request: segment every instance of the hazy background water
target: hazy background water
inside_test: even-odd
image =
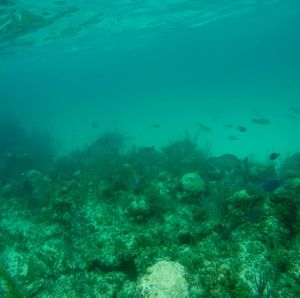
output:
[[[173,140],[189,135],[198,139],[200,145],[210,145],[214,154],[233,153],[240,156],[253,155],[265,158],[270,152],[292,153],[300,150],[300,115],[290,110],[291,106],[300,109],[300,2],[295,0],[277,1],[212,1],[208,4],[204,1],[123,1],[113,3],[105,1],[88,6],[79,1],[74,1],[80,12],[74,15],[62,17],[50,25],[39,28],[26,24],[28,30],[22,34],[2,34],[0,41],[0,98],[1,118],[14,117],[29,129],[33,127],[53,133],[63,151],[82,146],[94,140],[103,132],[117,129],[128,137],[128,145],[134,144],[159,147]],[[89,14],[101,12],[105,16],[104,21],[86,27],[82,33],[74,24],[73,33],[57,35],[68,22],[72,24]],[[32,8],[25,1],[23,5],[2,6],[1,11],[7,13]],[[253,118],[266,118],[272,121],[270,125],[263,126],[251,123]],[[69,5],[68,1],[56,1],[62,10]],[[245,134],[238,131],[235,126],[246,126],[248,130]],[[196,123],[212,128],[211,132],[204,132]],[[238,139],[233,141],[227,138],[232,134]],[[234,128],[224,127],[230,123]],[[48,2],[49,9],[54,2]],[[2,21],[0,28],[5,28]],[[43,9],[48,9],[45,3]]]

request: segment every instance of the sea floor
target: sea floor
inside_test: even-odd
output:
[[[212,156],[198,148],[196,144],[187,138],[172,143],[160,150],[150,147],[123,149],[123,137],[117,133],[107,133],[83,150],[75,151],[65,156],[57,157],[45,147],[31,147],[27,144],[26,150],[12,145],[2,155],[1,163],[0,214],[0,297],[225,297],[298,297],[300,293],[300,226],[300,154],[294,154],[277,164],[278,160],[267,160],[258,162],[246,158],[242,160],[231,154]],[[164,276],[147,286],[156,264],[175,264],[181,273],[178,275],[166,272],[173,266],[166,266]],[[175,286],[177,278],[181,278],[182,289]],[[175,279],[173,284],[165,281],[169,279]]]

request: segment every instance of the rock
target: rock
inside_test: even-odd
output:
[[[194,173],[188,173],[184,175],[181,179],[181,183],[183,187],[184,191],[188,192],[189,193],[199,193],[204,191],[205,187],[205,183],[198,173],[192,172]]]
[[[294,179],[290,179],[289,184],[293,190],[294,189],[298,194],[300,191],[300,178],[292,178]]]
[[[176,262],[168,261],[161,261],[147,269],[148,273],[142,277],[139,286],[139,290],[141,297],[150,298],[164,298],[168,297],[177,298],[188,298],[189,296],[188,286],[187,282],[185,278],[185,271],[183,266]]]
[[[138,221],[142,221],[144,220],[151,215],[151,210],[149,204],[143,199],[138,199],[140,200],[135,200],[129,204],[128,208],[126,210],[128,216]]]
[[[236,201],[248,201],[250,198],[250,196],[245,189],[238,191],[234,193],[233,198]]]

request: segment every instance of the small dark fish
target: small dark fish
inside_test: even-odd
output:
[[[99,126],[100,125],[96,122],[93,122],[92,124],[92,128],[98,128]]]
[[[247,128],[244,126],[238,126],[237,128],[239,131],[244,133],[247,132]]]
[[[201,123],[198,122],[197,124],[202,130],[206,132],[210,132],[212,129],[212,128],[206,126]]]
[[[276,152],[272,153],[269,155],[269,159],[272,160],[276,160],[280,155],[280,153],[274,153]]]
[[[287,185],[288,182],[287,179],[273,179],[266,181],[263,185],[263,190],[267,192],[271,192],[275,190],[281,186]]]
[[[152,127],[155,128],[160,128],[162,126],[159,124],[153,124]]]
[[[258,124],[263,125],[267,125],[271,123],[270,120],[269,120],[265,118],[256,118],[252,120],[252,122]]]
[[[239,139],[235,136],[233,135],[231,135],[227,137],[229,138],[227,139],[234,141]]]

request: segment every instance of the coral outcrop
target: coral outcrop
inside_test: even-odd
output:
[[[142,277],[139,287],[140,292],[142,297],[149,298],[165,298],[169,297],[178,298],[189,298],[188,287],[187,282],[185,278],[185,271],[183,266],[176,262],[166,261],[161,261],[147,269],[148,273]]]
[[[186,193],[194,194],[203,192],[205,188],[205,183],[204,181],[198,173],[192,172],[194,173],[188,173],[184,175],[181,179],[181,181],[184,191],[188,192]]]

